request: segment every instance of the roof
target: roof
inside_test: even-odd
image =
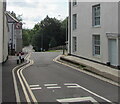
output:
[[[6,16],[7,16],[8,23],[20,23],[17,19],[12,16],[9,12],[6,12]]]

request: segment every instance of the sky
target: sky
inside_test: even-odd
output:
[[[7,11],[13,11],[18,15],[22,15],[23,23],[23,28],[33,29],[31,28],[35,27],[33,26],[42,20],[48,15],[48,16],[53,18],[54,17],[55,17],[60,20],[64,20],[68,15],[68,4],[67,0],[66,1],[64,0],[7,0]]]

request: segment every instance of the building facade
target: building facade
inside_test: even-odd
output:
[[[85,58],[91,60],[102,63],[106,64],[110,64],[114,66],[120,66],[120,28],[119,30],[120,24],[120,19],[119,21],[120,15],[120,2],[77,2],[76,0],[72,0],[74,1],[69,2],[69,35],[68,40],[69,38],[68,45],[68,53],[71,54]]]
[[[17,53],[22,51],[22,23],[20,22],[15,18],[8,12],[6,13],[7,15],[7,17],[9,29],[9,48],[8,46],[9,50],[9,54],[14,55],[16,51]]]
[[[8,54],[8,28],[6,14],[5,15],[6,7],[6,2],[0,2],[0,63],[5,62],[7,60]]]

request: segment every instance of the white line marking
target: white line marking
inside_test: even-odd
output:
[[[67,83],[63,84],[68,87],[66,88],[79,88],[79,85],[75,83]]]
[[[79,86],[67,86],[67,88],[79,88]]]
[[[59,84],[44,84],[44,86],[57,86]]]
[[[47,87],[47,89],[57,89],[62,88],[58,86],[56,87]]]
[[[60,55],[53,59],[54,62],[67,66],[81,72],[92,76],[93,77],[97,78],[101,80],[109,83],[113,85],[119,86],[120,88],[120,84],[105,78],[94,74],[83,70],[81,70],[78,68],[72,66],[64,63],[62,62],[57,61],[58,58],[61,58],[59,57],[63,55]]]
[[[41,90],[43,88],[39,87],[35,87],[37,88],[31,88],[31,90]]]
[[[87,101],[85,102],[90,101],[95,104],[99,104],[94,98],[90,97],[82,97],[78,98],[73,98],[61,99],[57,99],[58,102],[82,102]]]
[[[70,85],[73,86],[71,85],[75,86],[73,85],[77,86],[79,84],[73,83],[65,83],[64,85],[68,86]]]
[[[39,85],[30,85],[30,87],[39,87]]]
[[[58,63],[61,64],[65,65],[69,67],[77,70],[81,72],[85,73],[89,75],[93,75],[92,76],[100,79],[104,81],[106,81],[112,84],[115,85],[119,86],[118,83],[116,83],[112,81],[112,83],[111,82],[111,81],[104,78],[102,78],[98,76],[88,72],[84,71],[81,70],[75,67],[71,66],[67,64],[65,64],[61,62],[57,61],[57,58],[61,57],[59,56],[54,59],[53,60],[53,61]],[[81,86],[80,87],[80,88],[98,97],[108,102],[113,103],[111,101],[93,92]]]

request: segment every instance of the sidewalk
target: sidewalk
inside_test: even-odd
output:
[[[87,71],[90,71],[91,72],[99,75],[109,79],[118,83],[120,83],[120,70],[109,67],[101,64],[95,63],[94,62],[83,59],[77,57],[71,56],[66,56],[62,55],[60,58],[61,60],[70,62],[71,63],[81,66],[79,67]]]
[[[2,64],[2,102],[5,102],[3,103],[8,102],[15,102],[15,95],[13,81],[12,73],[12,69],[16,66],[17,66],[16,60],[16,56],[9,56],[7,61],[6,62]]]

